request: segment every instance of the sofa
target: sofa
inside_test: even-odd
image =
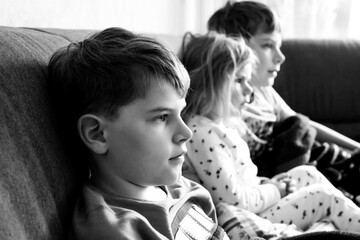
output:
[[[58,123],[50,104],[46,84],[48,59],[55,50],[74,41],[79,41],[95,31],[88,30],[53,29],[40,29],[0,26],[0,240],[48,240],[67,239],[68,227],[71,221],[71,213],[82,183],[88,178],[88,172],[80,169],[78,159],[75,153],[66,148],[65,140],[60,137]],[[356,93],[360,88],[360,65],[360,43],[351,41],[343,42],[321,41],[284,41],[284,51],[287,56],[287,60],[277,82],[277,88],[294,109],[301,111],[315,119],[333,126],[355,138],[360,136],[360,96]],[[181,42],[181,36],[152,35],[176,52]]]
[[[274,87],[288,104],[296,111],[304,114],[308,116],[313,120],[321,123],[355,140],[360,141],[360,41],[350,40],[285,40],[281,49],[286,57],[286,59],[276,80]]]

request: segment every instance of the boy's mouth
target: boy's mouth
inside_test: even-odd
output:
[[[277,70],[269,70],[268,72],[275,77],[277,76],[278,72]]]
[[[184,160],[184,156],[186,152],[182,152],[182,153],[174,157],[172,157],[168,160]]]

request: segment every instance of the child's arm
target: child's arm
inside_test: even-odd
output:
[[[278,121],[282,121],[289,117],[296,115],[296,113],[284,100],[276,91],[273,87],[269,87],[267,90],[269,91],[270,96],[272,96],[272,98],[268,97],[268,101],[273,104],[276,112],[277,112],[278,116],[277,115]]]
[[[256,168],[251,161],[249,155],[246,154],[247,146],[244,141],[245,150],[244,158],[248,157],[247,162],[243,164],[240,159],[238,164],[234,164],[234,151],[241,152],[234,149],[242,146],[230,143],[230,138],[224,139],[222,134],[209,128],[196,128],[192,140],[188,145],[188,155],[203,186],[208,189],[215,203],[222,201],[250,211],[256,213],[260,212],[279,201],[280,197],[279,191],[275,185],[271,184],[267,184],[261,185],[254,183],[254,179],[257,179],[256,172]],[[239,141],[243,141],[239,136]]]
[[[317,131],[317,139],[321,142],[325,142],[334,143],[340,146],[341,147],[351,150],[359,149],[360,147],[360,143],[353,140],[346,136],[323,125],[313,121],[310,121],[311,126],[313,126]],[[296,114],[287,104],[281,97],[274,89],[273,89],[272,88],[271,93],[274,97],[276,104],[277,102],[278,109],[281,109],[280,114],[280,118],[284,119],[288,117]]]
[[[323,125],[313,121],[310,121],[310,123],[317,131],[317,139],[321,142],[325,142],[334,143],[340,146],[341,147],[351,150],[360,149],[360,143],[355,141],[348,137]]]

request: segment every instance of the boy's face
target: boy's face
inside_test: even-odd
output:
[[[185,143],[191,138],[192,134],[191,130],[186,126],[181,117],[181,112],[186,104],[184,100],[169,83],[151,83],[144,98],[139,98],[127,105],[120,108],[119,117],[114,120],[106,122],[106,131],[108,143],[108,149],[107,156],[104,162],[109,170],[119,178],[123,180],[139,186],[150,186],[169,185],[175,182],[181,174],[181,168],[184,161],[184,155],[186,151]]]
[[[284,62],[285,58],[283,54],[280,49],[282,43],[281,36],[280,32],[276,31],[269,33],[264,33],[260,31],[251,38],[248,45],[252,48],[258,58],[259,61],[256,68],[256,73],[254,73],[253,78],[252,84],[255,86],[273,86],[275,78],[277,77],[277,74],[280,70],[280,65]]]

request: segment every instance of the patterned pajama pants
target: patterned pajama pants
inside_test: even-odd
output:
[[[275,205],[258,215],[275,223],[295,224],[300,229],[305,231],[308,228],[314,223],[324,219],[329,219],[339,230],[360,232],[360,208],[355,205],[351,200],[346,197],[337,189],[313,166],[300,166],[293,169],[288,172],[289,176],[297,182],[297,191],[283,198]]]

